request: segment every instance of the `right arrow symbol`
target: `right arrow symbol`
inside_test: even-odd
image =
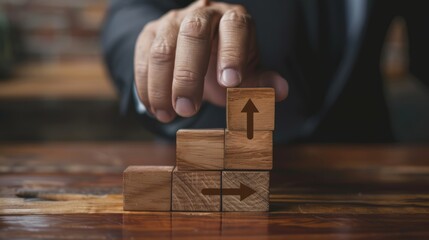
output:
[[[254,115],[252,115],[256,112],[257,113],[259,112],[255,105],[254,104],[251,99],[249,99],[246,104],[243,108],[241,112],[246,112],[247,114],[247,138],[249,139],[253,139],[254,117]]]
[[[240,184],[240,188],[222,188],[224,189],[210,188],[202,189],[201,193],[204,195],[240,195],[240,201],[242,201],[256,192],[255,190],[241,183]]]

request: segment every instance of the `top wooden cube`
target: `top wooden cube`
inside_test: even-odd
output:
[[[274,88],[227,88],[227,129],[230,130],[246,131],[247,127],[248,115],[253,114],[253,130],[274,130],[275,96]],[[249,107],[250,103],[248,103],[250,99],[255,108]],[[248,105],[246,110],[245,108],[246,104]]]

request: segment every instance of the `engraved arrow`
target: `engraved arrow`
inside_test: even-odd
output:
[[[249,99],[246,104],[243,108],[241,112],[246,112],[247,114],[247,138],[249,139],[253,139],[254,117],[254,115],[252,115],[256,112],[257,113],[259,112],[255,105],[253,103],[251,99]]]
[[[240,201],[242,201],[253,194],[257,192],[256,191],[249,187],[241,183],[240,184],[240,188],[223,188],[225,189],[210,188],[202,189],[201,193],[204,195],[240,195]]]

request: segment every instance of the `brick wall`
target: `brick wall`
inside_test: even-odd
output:
[[[100,56],[100,43],[99,36],[100,30],[108,0],[0,0],[0,10],[4,11],[14,25],[18,28],[21,35],[23,51],[29,59],[48,60],[56,60],[82,58],[95,58]],[[402,78],[407,72],[407,57],[405,53],[406,47],[404,43],[404,23],[397,19],[393,24],[389,35],[386,39],[386,45],[382,65],[382,70],[387,78]]]
[[[107,3],[107,0],[0,0],[0,8],[7,16],[14,27],[18,29],[21,37],[23,51],[27,58],[43,60],[58,60],[74,58],[94,58],[98,57],[100,53],[99,34]]]

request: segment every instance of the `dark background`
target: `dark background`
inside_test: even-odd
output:
[[[0,65],[4,66],[0,71],[2,77],[0,81],[0,141],[6,142],[19,141],[62,141],[85,140],[89,141],[112,140],[148,140],[153,138],[132,115],[123,116],[119,115],[118,98],[115,91],[108,78],[102,63],[99,36],[108,0],[0,0]],[[385,91],[391,114],[395,137],[400,142],[421,142],[429,140],[429,91],[416,79],[408,73],[406,25],[398,18],[393,21],[386,40],[381,71],[385,77]]]

